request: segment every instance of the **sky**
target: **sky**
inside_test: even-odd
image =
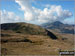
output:
[[[49,22],[50,23],[57,21],[60,21],[66,24],[74,24],[74,1],[73,0],[69,1],[71,0],[67,1],[69,0],[64,1],[66,0],[60,1],[57,0],[57,1],[52,0],[54,1],[50,0],[0,0],[1,8],[0,7],[1,17],[0,15],[1,19],[1,23],[6,23],[21,22],[25,22],[35,24],[39,24],[37,25]]]

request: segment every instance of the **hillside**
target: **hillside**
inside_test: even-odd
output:
[[[6,23],[8,24],[3,24],[1,25],[1,29],[6,30],[11,30],[17,33],[30,34],[36,34],[34,35],[41,34],[46,35],[45,31],[46,30],[38,26],[29,24],[23,23]]]
[[[58,21],[51,23],[45,23],[41,25],[43,27],[49,29],[51,29],[57,32],[61,33],[74,34],[74,25],[64,24]]]
[[[73,38],[74,39],[72,34],[66,34],[68,35],[64,34],[64,35],[56,33],[51,30],[45,29],[39,26],[33,24],[23,23],[4,23],[6,24],[1,24],[1,30],[0,28],[1,32],[1,35],[0,33],[1,37],[1,52],[4,56],[4,54],[7,55],[13,55],[11,54],[16,55],[16,54],[23,55],[29,55],[27,54],[34,55],[57,55],[58,54],[60,49],[63,50],[72,50],[74,46],[73,42]]]

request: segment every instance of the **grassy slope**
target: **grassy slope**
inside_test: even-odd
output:
[[[34,24],[21,23],[9,23],[5,24],[2,24],[1,27],[2,29],[7,30],[11,30],[17,33],[28,34],[32,34],[35,35],[33,34],[37,35],[39,34],[43,35],[47,34],[45,33],[45,29],[44,29],[39,26],[33,25]]]
[[[64,49],[71,50],[73,47],[73,41],[68,40],[71,39],[73,40],[73,35],[63,35],[62,37],[62,34],[58,34],[54,32],[53,33],[59,38],[55,40],[53,39],[52,38],[50,35],[48,37],[46,30],[45,29],[35,25],[23,23],[16,23],[14,24],[7,24],[7,26],[4,24],[2,27],[3,30],[1,30],[2,34],[1,32],[2,37],[1,38],[2,42],[1,51],[2,49],[2,54],[9,54],[7,55],[11,54],[9,55],[14,54],[14,55],[17,54],[21,54],[19,55],[24,54],[26,55],[27,54],[33,55],[31,54],[41,55],[39,54],[46,55],[53,55],[51,54],[55,55],[53,54],[58,54],[59,49],[66,50]],[[68,36],[68,39],[66,39],[63,37]],[[50,31],[52,32],[51,29]],[[64,38],[64,40],[62,39]]]

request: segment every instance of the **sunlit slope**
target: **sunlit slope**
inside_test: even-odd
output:
[[[63,50],[72,50],[73,48],[73,41],[69,41],[69,38],[71,39],[73,39],[73,36],[70,37],[72,38],[69,37],[71,35],[63,35],[62,37],[62,34],[58,34],[54,32],[53,32],[50,30],[48,30],[36,25],[25,23],[8,23],[4,24],[1,24],[1,53],[7,55],[13,55],[11,54],[16,55],[17,54],[22,55],[20,54],[25,55],[29,55],[27,54],[34,55],[32,54],[39,55],[54,55],[58,54],[60,49]],[[67,38],[63,37],[65,36],[68,36]]]

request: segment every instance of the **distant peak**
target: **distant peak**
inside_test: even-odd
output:
[[[59,21],[56,21],[54,22],[53,23],[63,24],[63,23]]]
[[[54,25],[62,25],[63,23],[59,21],[56,21],[50,24]]]

